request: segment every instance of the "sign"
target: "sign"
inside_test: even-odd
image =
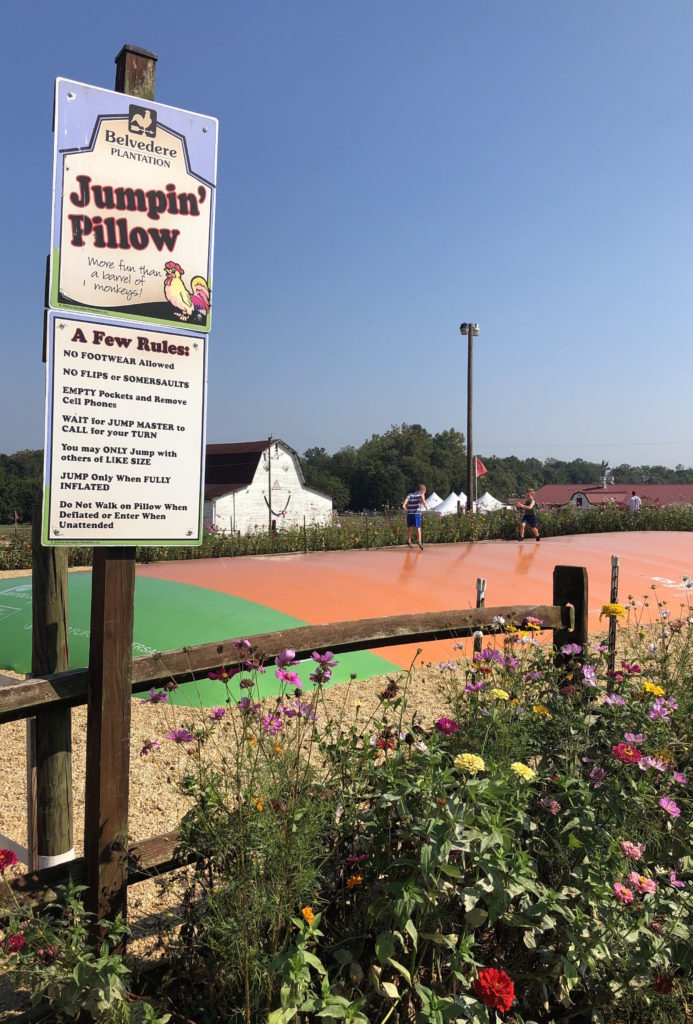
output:
[[[53,208],[49,307],[182,328],[202,332],[211,330],[212,260],[218,122],[213,118],[64,79],[56,79]]]
[[[201,543],[205,440],[205,401],[207,370],[207,336],[177,333],[119,322],[49,313],[47,344],[47,391],[44,477],[43,543],[49,545],[192,545]]]

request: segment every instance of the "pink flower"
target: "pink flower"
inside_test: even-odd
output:
[[[270,715],[268,714],[263,716],[262,721],[262,727],[264,731],[273,736],[277,735],[283,728],[283,724],[280,716],[277,714]]]
[[[19,934],[14,934],[8,937],[6,945],[6,952],[10,955],[18,952],[25,946],[26,941],[23,935]]]
[[[677,819],[680,815],[680,809],[677,805],[674,800],[668,797],[664,797],[659,799],[658,803],[660,807],[673,817]]]
[[[209,718],[213,723],[220,720],[225,717],[226,709],[223,707],[215,707],[210,710]]]
[[[627,743],[621,743],[616,745],[612,746],[612,755],[624,763],[637,763],[642,759],[642,755],[638,748]]]
[[[638,892],[643,894],[656,892],[657,888],[657,884],[655,880],[646,878],[635,871],[631,871],[628,876],[628,880]]]
[[[629,732],[624,734],[624,740],[628,743],[634,745],[641,745],[645,740],[644,734],[640,733],[636,734]]]
[[[685,882],[681,881],[677,876],[677,871],[673,870],[669,872],[669,881],[672,886],[678,889],[681,889],[685,887]]]
[[[553,815],[557,815],[561,811],[561,807],[559,803],[554,799],[548,797],[544,797],[539,800],[540,804]]]
[[[170,731],[169,733],[165,734],[165,739],[177,743],[188,743],[193,742],[195,738],[194,735],[184,728],[178,728]]]
[[[237,650],[242,651],[251,650],[252,646],[250,642],[247,638],[242,639],[238,639],[233,641],[233,647]]]
[[[320,664],[327,668],[333,668],[339,663],[334,660],[334,655],[332,651],[326,651],[323,655],[316,651],[312,651],[312,659],[319,664]]]
[[[0,849],[0,875],[8,868],[17,864],[17,857],[13,850],[6,849]]]
[[[143,746],[140,752],[140,756],[145,756],[149,754],[152,750],[160,749],[160,744],[157,740],[145,739],[143,742]]]
[[[621,850],[625,856],[630,858],[636,861],[640,859],[646,848],[645,844],[635,844],[629,841],[621,841],[620,846]]]
[[[168,694],[163,692],[157,692],[153,686],[149,692],[149,697],[139,700],[139,703],[150,703],[154,704],[159,703],[163,703],[168,701]]]
[[[298,688],[302,687],[302,681],[296,672],[278,668],[275,671],[275,676],[289,685]],[[292,664],[296,664],[296,662],[292,662]]]
[[[633,902],[634,897],[632,891],[619,882],[613,884],[614,894],[625,904],[629,904]]]
[[[674,781],[681,785],[687,785],[687,779],[686,775],[675,770],[672,774]]]
[[[279,653],[275,659],[275,664],[280,668],[284,668],[290,665],[297,664],[295,651],[291,649],[285,649]]]
[[[442,717],[435,724],[435,729],[445,735],[451,735],[456,734],[459,730],[458,724],[450,718]]]

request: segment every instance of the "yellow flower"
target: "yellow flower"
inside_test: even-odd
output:
[[[346,883],[348,889],[352,889],[357,886],[362,884],[364,878],[359,874],[353,874],[347,878]]]
[[[275,739],[273,746],[274,752],[280,755],[284,753],[283,749]]]
[[[521,762],[513,762],[510,766],[511,770],[525,781],[532,781],[536,776],[535,770]]]
[[[607,603],[602,606],[600,618],[605,617],[621,618],[626,616],[626,609],[621,604],[615,603]]]
[[[301,912],[303,917],[309,926],[313,923],[315,916],[310,906],[305,906]]]
[[[539,716],[547,717],[548,718],[552,718],[552,714],[546,706],[542,704],[535,704],[532,709],[533,713]]]
[[[476,775],[478,772],[486,770],[485,762],[481,757],[470,753],[464,753],[457,755],[454,761],[455,766],[461,770],[466,772],[471,775]]]
[[[494,688],[490,690],[490,695],[498,700],[508,700],[510,696],[508,692],[502,689],[498,688]]]
[[[642,690],[656,697],[660,697],[665,695],[665,690],[660,686],[648,681],[642,681],[641,686]]]
[[[255,798],[251,796],[250,802],[254,804],[259,812],[263,812],[263,798],[261,797]]]
[[[247,739],[248,744],[252,745],[257,744],[257,737],[252,734]]]

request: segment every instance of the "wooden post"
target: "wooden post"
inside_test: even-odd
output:
[[[476,608],[483,608],[485,605],[485,597],[487,580],[484,578],[477,578],[476,583]],[[474,653],[482,651],[483,637],[474,637]]]
[[[71,754],[71,712],[69,708],[42,712],[35,717],[27,720],[27,761],[28,867],[33,871],[59,864],[74,857],[73,842]],[[32,527],[32,676],[37,677],[68,670],[69,666],[68,641],[67,551],[62,548],[42,547],[41,539],[42,504],[39,499],[34,509]]]
[[[85,796],[85,831],[84,848],[88,888],[84,904],[98,919],[126,912],[126,905],[132,646],[134,611],[135,553],[133,547],[113,548],[95,548],[93,559],[87,727],[87,776]],[[123,47],[116,58],[116,90],[153,101],[157,56],[151,52],[127,45]]]
[[[304,514],[303,521],[303,534],[304,550],[304,554],[307,554],[307,539],[306,522],[306,518]]]
[[[573,631],[566,629],[554,629],[554,645],[557,650],[557,661],[560,665],[564,659],[560,652],[561,646],[571,643],[580,644],[584,650],[588,643],[588,580],[586,567],[555,566],[553,576],[553,604],[562,606],[570,604],[575,608],[575,627]]]
[[[368,515],[364,516],[365,522],[365,546],[367,550],[369,547],[369,534],[368,519]]]
[[[613,674],[615,667],[617,618],[615,616],[610,616],[609,621],[608,644],[608,669]],[[619,567],[620,561],[618,556],[611,555],[611,578],[610,603],[618,603],[619,577]],[[613,675],[607,676],[607,691],[612,690],[612,685]]]

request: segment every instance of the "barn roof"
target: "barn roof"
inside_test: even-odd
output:
[[[253,441],[223,444],[210,444],[206,446],[205,485],[205,499],[212,499],[250,486],[262,454],[270,444],[268,438],[260,441]],[[272,438],[271,443],[280,445],[294,455],[298,454],[293,449],[279,438]],[[299,474],[302,478],[299,464]]]
[[[577,494],[584,494],[590,505],[601,505],[611,502],[624,505],[634,490],[645,505],[656,505],[661,507],[676,504],[693,504],[693,484],[654,484],[620,483],[603,486],[592,484],[554,484],[546,485],[535,492],[535,499],[538,505],[565,505]]]

